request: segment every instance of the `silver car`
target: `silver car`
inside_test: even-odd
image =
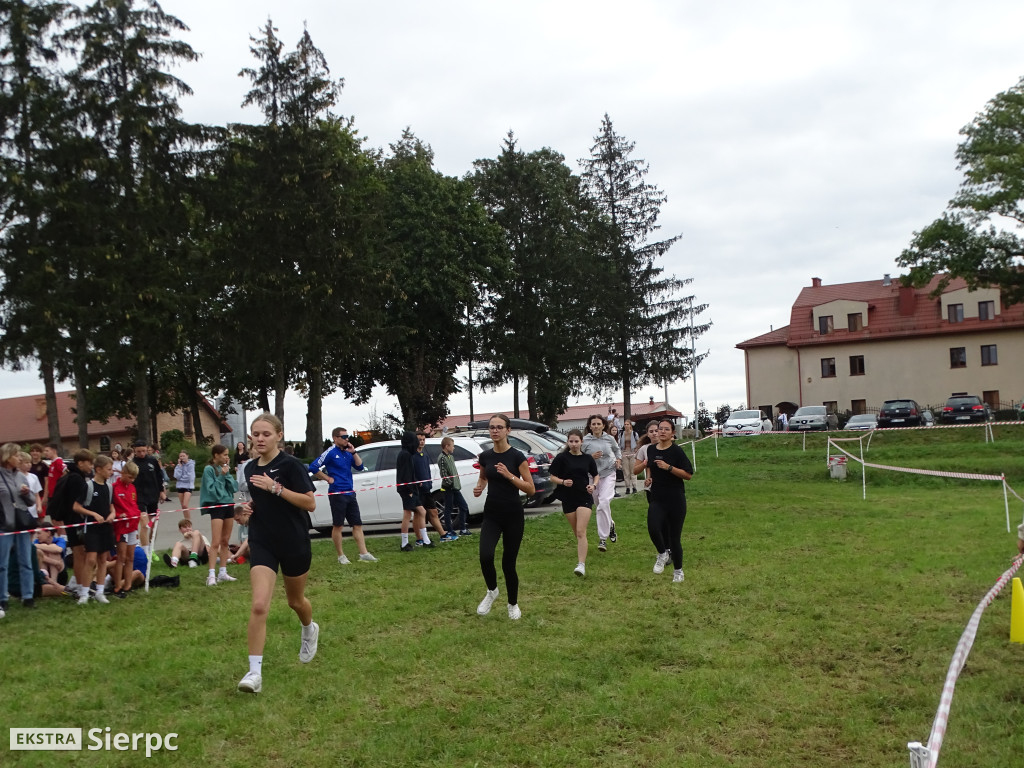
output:
[[[878,425],[877,418],[875,414],[868,413],[852,415],[845,427],[846,430],[865,431],[876,429]]]
[[[835,414],[828,413],[826,407],[822,406],[804,406],[799,408],[789,420],[789,431],[827,430],[837,428],[838,420]]]

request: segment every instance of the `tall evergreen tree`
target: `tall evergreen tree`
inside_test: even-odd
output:
[[[479,197],[493,221],[502,228],[509,265],[504,279],[494,287],[495,296],[489,307],[491,319],[479,328],[484,361],[490,368],[479,380],[482,386],[497,386],[510,381],[515,385],[513,409],[519,416],[519,381],[525,381],[530,418],[553,425],[568,403],[568,398],[582,390],[593,343],[598,302],[594,298],[590,256],[595,243],[597,215],[577,176],[565,165],[563,155],[546,148],[526,154],[517,148],[514,136],[510,131],[497,158],[475,161],[473,179]]]
[[[603,303],[601,325],[607,344],[598,346],[592,369],[596,387],[621,388],[624,396],[624,419],[631,416],[631,391],[643,385],[689,377],[702,356],[692,355],[689,340],[705,332],[711,324],[692,322],[692,338],[690,322],[708,307],[678,293],[693,281],[667,276],[657,262],[681,236],[659,241],[648,240],[658,229],[660,210],[667,198],[658,188],[645,181],[648,171],[646,161],[632,157],[635,145],[616,134],[609,115],[605,115],[589,156],[581,161],[585,183],[604,219],[605,232],[597,255],[603,271],[594,279],[600,281],[603,295],[614,298]]]

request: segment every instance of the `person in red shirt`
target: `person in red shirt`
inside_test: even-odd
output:
[[[58,480],[65,473],[65,464],[60,455],[61,446],[55,443],[51,443],[43,448],[43,457],[50,462],[44,492],[44,508],[51,496]]]
[[[114,532],[117,545],[117,560],[113,572],[113,595],[120,598],[125,597],[132,587],[135,548],[139,541],[139,524],[141,513],[137,499],[137,493],[134,482],[138,474],[138,466],[130,460],[122,468],[120,476],[113,482],[113,504],[115,511]]]

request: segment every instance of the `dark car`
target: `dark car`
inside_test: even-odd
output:
[[[550,442],[542,440],[538,433],[525,429],[513,429],[508,434],[509,444],[525,454],[535,487],[535,495],[526,501],[528,506],[542,506],[550,501],[556,487],[550,477],[550,465],[554,458]],[[488,434],[479,431],[468,433],[481,444],[484,449],[492,448],[493,443]]]
[[[916,401],[909,399],[893,399],[884,402],[878,415],[878,428],[910,427],[927,426],[923,410]]]
[[[990,415],[988,407],[979,397],[967,395],[956,395],[949,398],[942,410],[940,417],[942,423],[947,424],[981,422],[986,422],[990,420]]]

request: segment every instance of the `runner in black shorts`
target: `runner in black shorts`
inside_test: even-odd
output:
[[[94,476],[91,483],[87,482],[81,497],[74,503],[74,511],[83,516],[86,522],[91,523],[85,528],[84,539],[86,557],[84,591],[80,591],[79,604],[87,603],[89,597],[88,588],[90,579],[95,579],[96,587],[94,598],[98,603],[110,603],[104,594],[104,585],[110,551],[116,548],[116,539],[113,529],[115,514],[109,480],[113,472],[113,461],[108,456],[98,455],[94,462]]]
[[[584,576],[586,559],[588,551],[587,530],[594,502],[593,493],[597,485],[598,469],[593,456],[582,453],[583,433],[578,429],[572,429],[568,434],[567,447],[554,458],[550,469],[551,479],[558,486],[555,496],[561,500],[564,513],[577,539],[577,565],[573,572],[579,576]]]
[[[244,475],[252,501],[245,507],[252,510],[249,523],[250,577],[253,593],[248,629],[249,671],[238,684],[239,691],[258,693],[262,687],[262,657],[265,644],[267,616],[279,569],[283,575],[289,605],[299,618],[302,625],[299,660],[304,663],[311,661],[317,652],[319,627],[312,619],[312,606],[304,594],[311,557],[307,513],[315,509],[314,488],[306,467],[296,459],[278,449],[284,433],[281,423],[273,414],[263,413],[252,422],[251,437],[257,459],[246,464]]]

